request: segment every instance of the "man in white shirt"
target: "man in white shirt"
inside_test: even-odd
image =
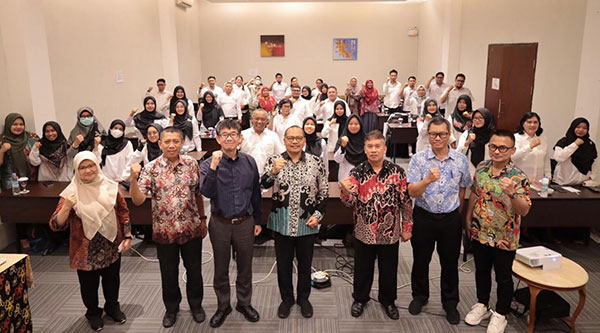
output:
[[[386,81],[383,85],[384,101],[384,106],[388,108],[388,113],[401,112],[400,104],[401,98],[400,93],[402,88],[401,84],[397,80],[398,72],[393,68],[389,73],[389,75]]]
[[[230,81],[224,84],[224,92],[217,97],[217,102],[221,107],[223,111],[225,118],[236,119],[241,123],[242,119],[242,115],[240,97],[239,95],[233,92],[233,85]]]
[[[283,76],[280,72],[275,75],[276,80],[272,84],[270,88],[274,97],[276,100],[278,102],[285,97],[285,92],[288,87],[287,83],[282,82]]]
[[[403,86],[402,95],[403,100],[405,101],[403,104],[403,111],[407,113],[410,112],[409,106],[410,106],[410,102],[408,106],[406,102],[407,101],[411,98],[411,97],[416,96],[416,90],[415,86],[416,82],[416,77],[414,76],[409,76],[408,79],[408,83]]]
[[[475,100],[469,88],[464,87],[465,79],[465,74],[460,73],[455,76],[455,86],[450,85],[445,91],[441,98],[440,102],[446,103],[447,109],[450,114],[454,111],[458,98],[462,95],[468,95],[471,99],[473,104]]]
[[[314,97],[318,95],[320,92],[321,86],[323,85],[324,81],[322,79],[318,78],[317,80],[316,78],[316,87],[312,89],[311,95]]]
[[[444,81],[445,74],[442,72],[438,72],[426,83],[425,88],[428,92],[429,97],[434,99],[438,102],[439,108],[440,113],[445,117],[447,102],[442,103],[441,100],[442,95],[449,86]],[[432,86],[431,83],[434,79],[435,82]],[[450,109],[449,114],[450,114],[454,111]]]
[[[252,127],[242,131],[243,140],[240,148],[241,152],[251,155],[255,160],[260,175],[264,174],[264,168],[268,157],[278,154],[286,150],[285,149],[276,133],[267,129],[266,127],[268,120],[266,111],[262,109],[258,109],[254,111],[251,119]]]
[[[158,90],[152,93],[153,88],[151,85],[147,90],[145,96],[153,96],[156,101],[156,110],[165,115],[165,117],[169,118],[169,100],[172,95],[172,93],[166,90],[166,82],[164,78],[159,78],[156,82]]]
[[[291,87],[291,96],[290,100],[293,102],[292,106],[291,115],[296,117],[302,121],[307,117],[312,116],[312,111],[309,106],[310,101],[300,97],[301,91],[301,87]]]
[[[210,90],[213,94],[215,98],[219,98],[217,97],[224,92],[222,88],[218,87],[216,84],[216,77],[211,75],[210,77],[209,75],[207,79],[208,83],[208,87],[203,81],[201,84],[198,90],[198,97],[200,100],[206,91]]]
[[[346,116],[350,116],[350,111],[348,106],[346,102],[338,97],[338,92],[336,86],[330,86],[328,89],[328,98],[324,101],[320,102],[321,106],[317,108],[317,112],[316,113],[317,119],[321,119],[324,121],[332,117],[334,112],[334,106],[335,102],[339,100],[343,102],[346,112]]]

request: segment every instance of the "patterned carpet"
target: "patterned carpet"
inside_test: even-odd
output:
[[[481,326],[471,327],[462,322],[457,327],[447,323],[440,303],[439,279],[432,279],[430,302],[419,316],[411,316],[407,310],[411,297],[410,285],[398,290],[397,304],[400,308],[400,320],[394,321],[388,318],[379,304],[373,301],[368,304],[362,317],[358,319],[351,317],[350,312],[352,286],[342,278],[332,277],[333,287],[321,290],[313,289],[310,299],[314,307],[314,318],[303,319],[298,306],[294,306],[288,319],[282,320],[277,317],[277,307],[280,301],[275,272],[264,281],[255,284],[252,303],[262,316],[258,323],[248,323],[242,315],[234,311],[218,331],[225,332],[421,332],[485,332],[486,319]],[[179,280],[184,296],[176,325],[169,329],[163,329],[160,323],[165,310],[162,303],[159,268],[157,263],[146,261],[130,251],[122,257],[120,303],[129,320],[123,325],[117,325],[105,316],[104,332],[197,332],[212,331],[207,322],[216,309],[216,298],[212,287],[206,286],[203,304],[208,318],[203,324],[193,322],[185,297],[184,280]],[[35,332],[82,332],[91,331],[83,315],[85,311],[80,296],[76,272],[69,267],[67,250],[63,248],[46,257],[33,255],[31,261],[34,272],[36,287],[29,293]],[[587,247],[570,243],[562,245],[553,244],[552,247],[582,265],[590,274],[586,305],[577,322],[577,332],[600,332],[600,322],[596,319],[600,306],[600,246],[592,242]],[[333,269],[345,261],[331,251],[336,251],[352,262],[352,250],[334,247],[335,240],[324,242],[325,247],[315,245],[314,267],[318,269]],[[474,274],[468,271],[474,269],[472,261],[464,265],[465,272],[460,273],[461,299],[459,310],[462,320],[475,300]],[[272,268],[274,261],[273,241],[255,247],[254,266],[254,281],[264,278]],[[400,259],[398,273],[398,286],[406,285],[409,281],[412,256],[410,244],[405,243],[400,246]],[[558,319],[538,323],[536,332],[568,332],[568,326]],[[527,325],[527,319],[510,315],[506,332],[525,332]],[[155,246],[136,240],[133,247],[148,258],[156,258]],[[203,265],[203,275],[206,284],[212,283],[213,265],[211,261]],[[437,257],[434,253],[430,271],[431,278],[438,275],[440,270]],[[579,296],[575,293],[561,293],[574,308]],[[207,237],[203,250],[213,252]],[[209,261],[211,256],[205,253],[202,260]],[[235,265],[231,264],[232,277],[235,277]],[[494,289],[491,304],[495,304]],[[377,274],[373,288],[377,288]],[[373,290],[372,297],[377,298],[377,293]],[[231,300],[235,307],[235,297]]]

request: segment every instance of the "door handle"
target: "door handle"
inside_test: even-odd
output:
[[[502,106],[501,101],[501,99],[499,99],[498,110],[498,119],[500,118],[501,114],[501,104]]]

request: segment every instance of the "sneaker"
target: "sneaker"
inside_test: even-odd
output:
[[[480,322],[485,319],[491,316],[491,311],[485,305],[481,303],[476,303],[478,304],[473,305],[470,312],[465,316],[465,322],[466,324],[474,326],[479,325]]]
[[[507,320],[505,316],[492,311],[492,313],[493,313],[487,328],[487,333],[503,333],[507,325]]]

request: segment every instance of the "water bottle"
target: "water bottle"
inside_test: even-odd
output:
[[[16,174],[17,173],[12,173],[11,177],[10,178],[10,182],[12,190],[13,195],[15,196],[20,194],[20,190],[18,178]]]
[[[543,180],[542,178],[541,188],[540,197],[545,198],[547,198],[548,194],[548,192],[549,180],[547,176],[544,176]]]

